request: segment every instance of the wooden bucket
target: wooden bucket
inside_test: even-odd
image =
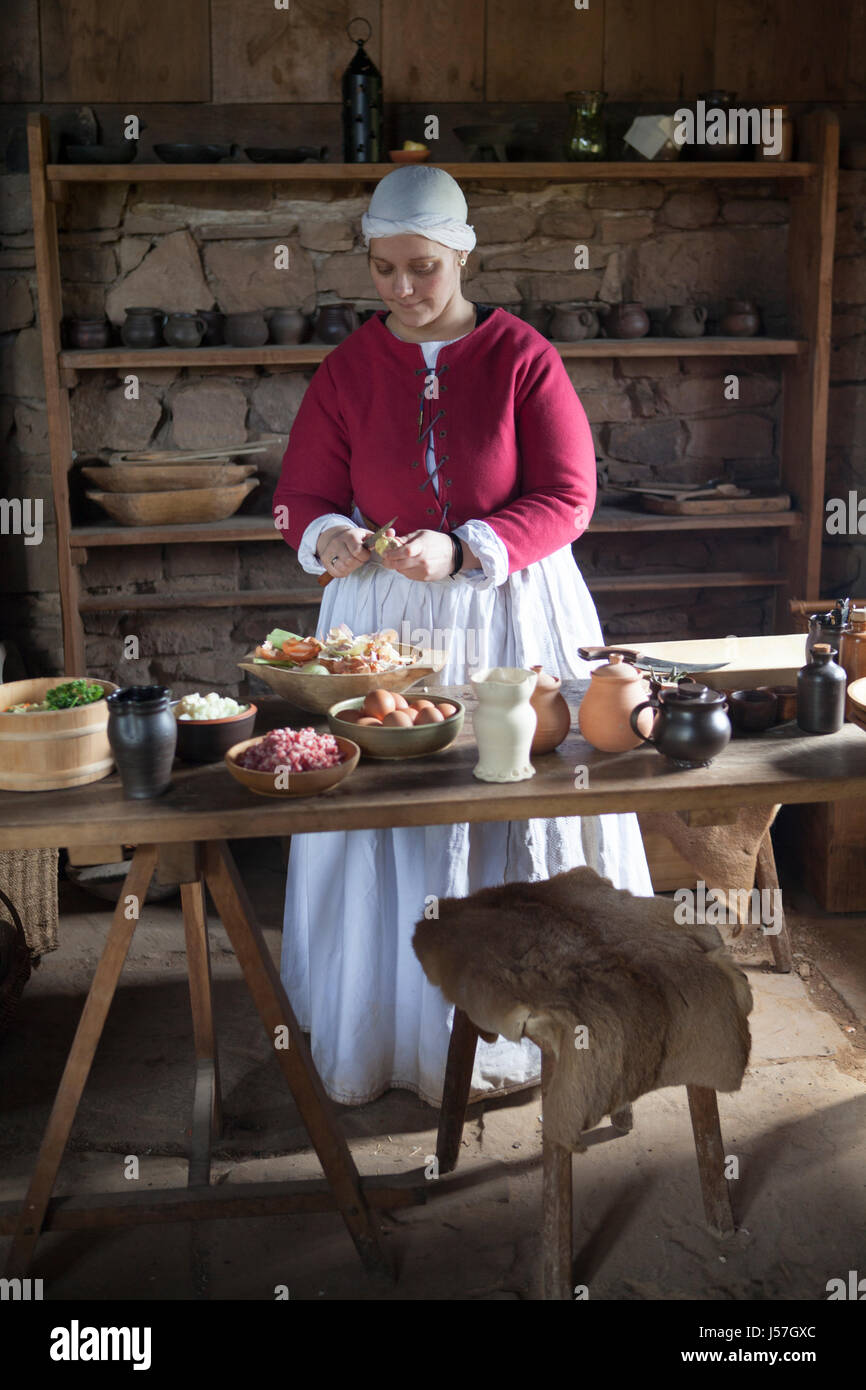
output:
[[[10,706],[27,701],[42,701],[49,690],[77,676],[59,676],[0,684],[0,790],[43,791],[77,786],[104,778],[113,770],[114,762],[107,735],[108,707],[105,700],[65,710],[18,714],[4,713]],[[108,694],[119,688],[109,681],[94,680]]]

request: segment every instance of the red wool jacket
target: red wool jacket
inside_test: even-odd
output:
[[[556,349],[534,329],[504,309],[478,305],[476,327],[465,337],[439,350],[436,368],[438,395],[436,399],[420,345],[399,340],[385,325],[386,311],[379,311],[331,352],[317,370],[305,394],[292,429],[274,499],[274,516],[288,544],[297,550],[307,525],[328,512],[351,515],[353,500],[366,518],[379,526],[395,515],[398,535],[420,528],[449,531],[472,519],[486,521],[508,548],[509,574],[551,554],[577,538],[587,527],[597,497],[595,452],[589,424]],[[437,497],[424,465],[428,429],[433,430],[440,493]]]

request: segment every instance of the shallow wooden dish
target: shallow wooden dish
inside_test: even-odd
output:
[[[847,685],[847,692],[848,697],[858,716],[858,722],[863,723],[866,719],[866,677],[861,677]]]
[[[90,467],[82,467],[82,474],[99,489],[110,493],[131,494],[223,487],[238,485],[255,473],[256,464],[225,464],[202,462],[188,465],[125,465]]]
[[[447,701],[433,692],[423,696],[434,704],[448,703],[457,706],[457,712],[441,722],[409,728],[362,726],[342,721],[339,716],[343,710],[361,708],[363,697],[339,702],[328,711],[328,723],[335,736],[347,736],[351,730],[351,737],[360,747],[365,756],[380,759],[403,759],[428,756],[445,749],[454,742],[462,730],[466,709],[461,701],[449,697]]]
[[[105,699],[71,709],[20,714],[4,713],[9,706],[27,701],[42,701],[49,690],[67,681],[84,677],[61,676],[24,680],[0,685],[0,789],[20,791],[45,791],[77,786],[105,778],[114,768],[114,760],[107,736],[108,706]],[[118,689],[112,682],[88,678],[102,687],[106,695]]]
[[[251,653],[239,664],[240,668],[259,677],[278,695],[300,709],[325,714],[337,703],[358,697],[362,698],[375,688],[402,692],[421,680],[427,679],[443,668],[447,657],[445,652],[424,651],[395,643],[403,656],[415,650],[419,658],[416,663],[399,671],[387,673],[334,674],[316,675],[255,662]]]
[[[336,737],[342,756],[342,761],[333,767],[305,772],[289,774],[289,787],[279,789],[275,788],[275,773],[249,770],[239,765],[237,760],[249,747],[262,741],[263,735],[237,743],[226,752],[224,760],[229,771],[234,778],[248,789],[260,795],[279,798],[292,798],[320,794],[343,780],[353,772],[360,758],[360,748],[357,743],[347,738]]]
[[[132,526],[193,523],[223,520],[233,515],[245,499],[258,485],[257,480],[251,478],[236,486],[139,493],[122,493],[87,491],[87,497],[101,505],[111,518],[123,525]]]

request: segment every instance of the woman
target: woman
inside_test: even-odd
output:
[[[539,664],[564,678],[588,675],[577,646],[603,640],[594,606],[573,559],[571,544],[587,526],[595,500],[595,454],[588,423],[556,350],[535,330],[501,308],[472,304],[462,294],[460,272],[475,241],[462,191],[450,175],[438,168],[406,165],[379,182],[362,222],[373,282],[385,306],[331,353],[316,372],[297,414],[274,500],[274,515],[305,570],[335,578],[324,590],[318,633],[344,621],[357,634],[391,627],[412,640],[450,635],[449,659],[439,678],[443,685],[464,683],[473,668]],[[281,973],[329,1095],[343,1104],[369,1102],[391,1087],[406,1087],[433,1105],[440,1104],[452,1015],[439,990],[428,984],[411,948],[413,929],[431,896],[462,896],[496,883],[542,879],[584,863],[639,895],[653,892],[635,816],[602,816],[294,836],[289,861]],[[510,1090],[538,1080],[541,1059],[533,1043],[499,1041],[478,1046],[473,1091]],[[362,548],[363,537],[395,516],[400,546],[379,557]]]

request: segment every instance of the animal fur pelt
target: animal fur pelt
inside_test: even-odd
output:
[[[620,889],[584,866],[543,881],[486,888],[466,898],[440,899],[438,919],[418,921],[412,944],[428,978],[481,1029],[516,1040],[526,1035],[555,1056],[555,1072],[544,1103],[545,1134],[566,1147],[582,1150],[581,1133],[645,1093],[668,1085],[693,1084],[724,1091],[740,1089],[751,1044],[747,1018],[753,1001],[746,977],[727,955],[714,925],[683,927],[674,922],[674,901],[660,897],[642,898]]]

